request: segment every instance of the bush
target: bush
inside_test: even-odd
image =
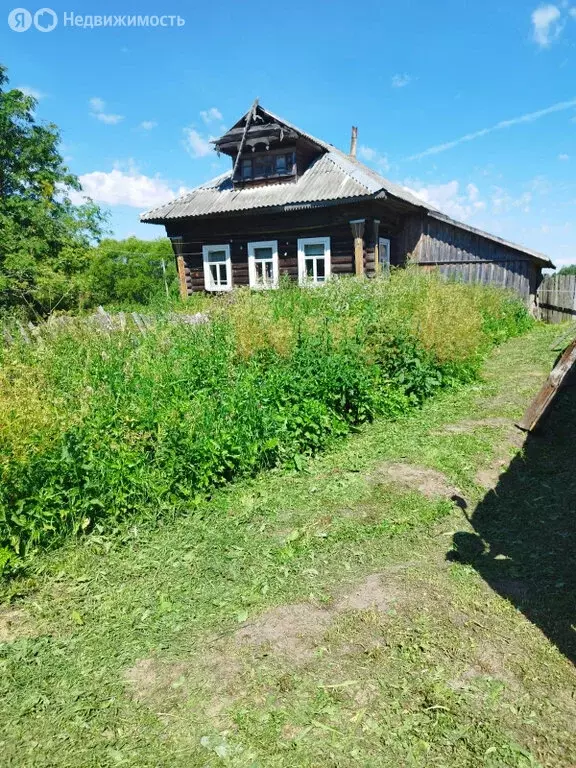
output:
[[[276,465],[294,461],[298,467],[302,455],[315,453],[377,415],[399,416],[441,390],[475,378],[480,357],[491,345],[525,329],[530,322],[521,304],[504,293],[445,283],[433,277],[406,272],[394,274],[390,281],[340,280],[320,290],[304,290],[288,285],[275,292],[239,291],[211,302],[211,322],[202,326],[171,325],[162,321],[144,337],[128,332],[101,333],[80,326],[55,333],[41,346],[9,347],[0,353],[0,546],[6,569],[71,535],[113,527],[123,520],[154,518],[188,508],[220,484]],[[460,328],[430,308],[442,307],[448,317],[465,317]]]
[[[157,300],[166,301],[166,293],[173,298],[177,295],[177,281],[172,248],[168,238],[161,238],[151,241],[140,240],[133,236],[123,240],[104,239],[96,248],[91,249],[89,256],[89,264],[86,276],[87,290],[84,299],[84,306],[130,304],[149,304]]]

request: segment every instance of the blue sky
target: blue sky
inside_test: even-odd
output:
[[[229,168],[229,158],[218,158],[207,142],[235,122],[258,96],[261,104],[311,133],[347,150],[351,124],[359,125],[359,157],[390,178],[405,185],[452,216],[547,253],[558,264],[576,262],[576,0],[554,4],[505,0],[469,4],[456,0],[356,1],[293,0],[289,5],[253,0],[248,4],[227,0],[211,3],[103,1],[70,4],[50,1],[60,20],[54,31],[12,32],[6,18],[15,5],[9,1],[0,28],[0,61],[8,66],[11,83],[39,96],[38,118],[56,122],[62,129],[63,152],[72,171],[79,175],[87,193],[109,210],[115,236],[159,237],[164,229],[139,223],[137,214]],[[87,16],[180,15],[184,26],[79,28],[63,25],[64,12]]]

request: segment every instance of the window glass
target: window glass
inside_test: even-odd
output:
[[[222,287],[228,285],[227,270],[226,264],[216,263],[218,264],[210,264],[210,269],[214,286]]]
[[[271,175],[274,171],[274,160],[273,156],[266,155],[257,157],[254,160],[254,177],[265,177]]]
[[[240,179],[245,180],[281,175],[287,175],[293,173],[294,157],[294,152],[282,153],[266,152],[268,153],[258,153],[253,156],[241,159],[240,166]]]
[[[248,179],[252,177],[252,159],[243,159],[241,165],[242,179]]]
[[[221,262],[226,261],[226,252],[223,250],[210,250],[208,256],[209,262],[217,262],[215,261]]]
[[[324,256],[324,245],[321,243],[315,243],[311,244],[306,244],[304,247],[306,257],[311,257]]]
[[[271,247],[256,247],[254,250],[254,256],[255,260],[264,260],[273,258],[273,251]]]

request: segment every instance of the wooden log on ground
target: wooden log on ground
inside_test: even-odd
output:
[[[105,330],[113,330],[114,326],[112,318],[104,309],[102,306],[98,306],[95,316]]]
[[[532,432],[541,422],[550,408],[557,394],[576,363],[576,339],[574,339],[564,352],[543,386],[528,408],[522,419],[517,425],[522,431]]]

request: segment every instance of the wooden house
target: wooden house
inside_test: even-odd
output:
[[[477,281],[511,288],[533,303],[544,268],[553,266],[548,257],[457,221],[419,199],[406,188],[389,181],[356,159],[356,129],[353,128],[350,155],[312,136],[256,104],[230,130],[214,142],[216,152],[230,156],[232,169],[182,196],[142,215],[140,221],[164,225],[174,247],[183,297],[194,291],[225,292],[236,286],[274,287],[283,273],[303,282],[322,283],[332,275],[352,274],[373,276],[393,265],[404,265],[409,261],[467,281]]]

